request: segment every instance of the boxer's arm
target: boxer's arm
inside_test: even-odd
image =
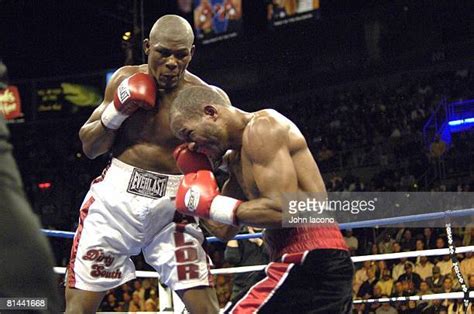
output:
[[[244,136],[243,148],[245,153],[252,163],[252,173],[261,197],[241,203],[236,211],[237,219],[240,225],[249,225],[257,227],[270,228],[281,228],[282,224],[282,194],[286,192],[297,192],[298,188],[298,184],[297,175],[289,149],[288,144],[288,130],[271,119],[265,118],[249,127],[249,131]]]
[[[114,73],[106,88],[103,101],[94,111],[90,117],[81,128],[79,132],[79,136],[83,146],[83,150],[88,158],[93,159],[109,151],[111,148],[115,138],[116,134],[115,130],[105,128],[101,122],[101,116],[106,107],[114,100],[115,91],[123,80],[136,72],[132,67],[122,67]]]
[[[240,231],[240,227],[225,224],[215,221],[201,218],[200,221],[204,227],[212,234],[220,239],[225,242],[230,240],[234,238],[236,234]],[[237,182],[231,174],[228,179],[224,184],[222,188],[221,194],[226,196],[233,197],[239,199],[244,199],[244,197]]]

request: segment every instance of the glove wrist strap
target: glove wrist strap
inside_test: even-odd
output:
[[[238,207],[242,202],[242,201],[226,196],[218,195],[212,201],[209,213],[209,219],[217,221],[225,224],[232,225],[237,225],[236,211]]]
[[[106,108],[103,112],[101,116],[101,121],[103,125],[104,126],[109,129],[116,130],[120,127],[124,120],[128,118],[129,116],[118,111],[115,106],[113,102],[109,103]]]

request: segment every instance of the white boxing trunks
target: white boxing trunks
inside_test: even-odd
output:
[[[68,271],[67,286],[89,291],[106,291],[135,278],[135,267],[129,256],[137,255],[142,251],[146,262],[160,274],[160,281],[175,290],[180,290],[200,286],[211,286],[213,282],[209,269],[208,257],[201,245],[204,239],[201,229],[194,223],[181,223],[173,222],[175,214],[174,199],[181,176],[156,173],[133,167],[122,162],[115,158],[102,176],[94,181],[81,207],[78,227],[74,239]]]

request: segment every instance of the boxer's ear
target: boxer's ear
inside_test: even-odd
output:
[[[213,119],[214,120],[216,119],[218,114],[217,110],[214,106],[210,105],[206,105],[204,108],[204,111],[205,115]]]
[[[148,40],[147,38],[143,40],[143,48],[145,55],[148,55],[149,53],[150,47],[149,38]]]

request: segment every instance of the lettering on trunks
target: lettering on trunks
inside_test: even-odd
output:
[[[185,242],[184,234],[181,232],[174,232],[175,248],[176,246],[175,254],[177,265],[178,281],[186,280],[190,280],[199,278],[199,265],[198,252],[196,248],[196,244],[191,241]]]
[[[109,278],[113,279],[122,277],[122,273],[118,268],[114,270],[107,269],[114,263],[115,257],[111,254],[107,254],[101,249],[91,249],[86,252],[86,254],[82,256],[82,259],[86,261],[92,261],[93,263],[91,266],[92,271],[90,273],[91,276],[97,278],[101,277],[102,278]]]
[[[166,192],[168,177],[164,176],[138,169],[134,169],[128,186],[127,192],[138,195],[151,198],[160,198],[164,196]]]

